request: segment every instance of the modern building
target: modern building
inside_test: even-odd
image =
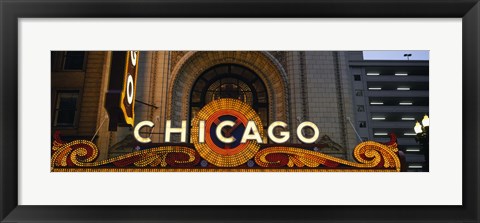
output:
[[[429,61],[423,61],[401,60],[394,61],[390,60],[364,60],[362,52],[348,52],[349,68],[352,79],[352,84],[355,113],[355,126],[358,132],[359,136],[362,140],[387,141],[390,133],[394,133],[398,138],[398,148],[405,153],[407,165],[409,171],[424,171],[427,167],[425,163],[425,156],[428,151],[417,142],[414,127],[416,122],[422,120],[424,116],[429,113]]]
[[[360,52],[319,51],[141,51],[137,59],[138,67],[134,90],[135,94],[134,115],[135,124],[145,120],[153,121],[156,126],[142,135],[148,135],[154,143],[164,143],[166,120],[172,120],[172,126],[179,127],[182,120],[191,120],[200,109],[213,100],[221,98],[233,98],[241,100],[250,105],[260,116],[265,132],[269,123],[280,121],[287,123],[292,136],[287,143],[296,144],[301,143],[295,135],[295,129],[301,122],[310,121],[316,124],[321,132],[317,144],[329,145],[320,149],[323,153],[353,161],[353,148],[362,140],[389,141],[384,134],[393,131],[397,134],[400,149],[406,152],[409,165],[421,165],[422,157],[416,155],[420,149],[412,134],[415,121],[428,112],[428,62],[412,61],[364,61]],[[58,130],[64,139],[85,139],[94,141],[100,151],[99,160],[131,152],[142,147],[135,140],[132,133],[132,126],[120,127],[113,131],[109,127],[110,118],[106,109],[106,95],[109,89],[110,77],[116,72],[114,52],[52,51],[52,134]],[[174,135],[173,142],[179,142],[179,135]],[[314,144],[306,149],[319,150]],[[312,131],[306,130],[305,135],[311,135]],[[413,103],[408,105],[398,103]]]

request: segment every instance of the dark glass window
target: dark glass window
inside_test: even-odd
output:
[[[358,96],[363,96],[363,91],[361,90],[356,89],[355,91],[355,95]]]
[[[364,112],[364,106],[362,105],[357,105],[357,112]]]
[[[261,114],[267,115],[268,99],[266,88],[262,80],[252,71],[240,65],[228,64],[223,64],[211,68],[205,71],[196,81],[192,90],[190,100],[192,108],[201,108],[210,102],[222,98],[232,98],[240,100],[252,106],[255,110]]]
[[[65,51],[63,69],[66,70],[83,70],[84,68],[85,52],[83,51],[67,51],[66,53]]]
[[[210,68],[204,72],[196,81],[191,92],[190,99],[190,116],[192,120],[200,109],[212,101],[222,98],[232,98],[240,100],[250,105],[257,112],[261,119],[265,129],[268,127],[268,96],[266,88],[263,82],[254,72],[247,68],[239,65],[231,64],[222,64]]]
[[[362,128],[366,128],[366,122],[364,121],[360,121],[359,123],[359,127]]]
[[[359,75],[354,75],[354,80],[356,81],[360,81],[361,80],[361,76]]]
[[[58,92],[57,95],[55,110],[54,126],[67,127],[73,127],[75,124],[75,118],[77,113],[78,91],[73,91],[71,92]]]
[[[231,98],[240,100],[248,104],[252,105],[253,101],[252,93],[250,88],[247,84],[240,80],[233,78],[225,78],[218,80],[209,86],[207,91],[205,100],[206,104],[214,100],[222,98]],[[192,97],[194,96],[192,93]],[[193,102],[193,97],[192,100]]]

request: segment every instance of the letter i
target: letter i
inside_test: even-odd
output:
[[[202,120],[200,121],[199,122],[199,143],[204,143],[205,141],[205,122],[206,121]]]

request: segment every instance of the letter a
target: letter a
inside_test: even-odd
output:
[[[245,143],[248,140],[255,140],[259,143],[262,143],[262,139],[259,133],[257,126],[256,126],[254,121],[248,121],[248,123],[245,129],[245,131],[242,138],[241,143]],[[253,131],[253,134],[250,134],[251,131]]]

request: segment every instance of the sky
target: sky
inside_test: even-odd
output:
[[[421,50],[423,51],[417,50],[406,51],[398,50],[391,50],[389,51],[363,51],[364,60],[408,60],[406,59],[408,58],[404,57],[404,54],[412,54],[412,56],[408,59],[413,60],[429,60],[429,51],[427,50]]]

